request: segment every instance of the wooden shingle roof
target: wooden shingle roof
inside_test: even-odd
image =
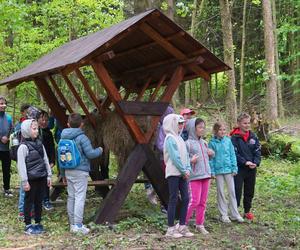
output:
[[[72,41],[65,44],[34,62],[23,69],[0,81],[1,85],[7,84],[13,86],[25,81],[29,81],[36,77],[59,73],[60,71],[73,66],[83,66],[88,64],[88,61],[106,52],[111,52],[115,55],[109,60],[105,61],[105,65],[111,76],[119,85],[126,84],[137,84],[138,79],[142,79],[151,76],[153,82],[157,81],[162,72],[169,68],[171,69],[182,63],[187,64],[196,61],[203,71],[209,74],[229,69],[230,68],[201,44],[176,24],[159,11],[155,9],[145,12],[110,27]],[[192,79],[200,76],[191,71],[186,74],[188,79]],[[166,44],[157,42],[160,39],[167,41]],[[145,28],[147,32],[152,32],[152,36],[146,33]]]

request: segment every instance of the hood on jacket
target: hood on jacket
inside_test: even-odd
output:
[[[188,133],[188,139],[197,140],[199,140],[199,138],[196,134],[195,123],[197,118],[193,118],[189,120],[186,125],[186,129]]]
[[[61,138],[65,139],[69,139],[72,140],[76,138],[78,136],[85,133],[83,131],[81,128],[66,128],[65,130],[64,128],[61,134]]]
[[[28,120],[24,120],[21,125],[21,133],[24,138],[31,138],[31,125],[33,121],[37,121],[33,119],[26,119]]]
[[[184,119],[181,115],[173,114],[168,114],[163,121],[163,129],[166,135],[169,134],[171,134],[175,136],[178,136],[180,131],[179,130],[178,123],[184,121]]]
[[[172,106],[170,105],[168,105],[168,106],[164,113],[161,117],[160,119],[160,123],[162,124],[165,117],[170,114],[174,114],[175,112]]]
[[[237,135],[239,135],[246,143],[250,135],[250,131],[247,131],[247,132],[243,134],[241,130],[239,129],[241,128],[235,128],[230,132],[230,136]]]

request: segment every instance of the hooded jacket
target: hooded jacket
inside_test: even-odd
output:
[[[190,161],[188,155],[185,143],[179,134],[178,122],[179,122],[181,116],[174,114],[167,115],[163,121],[163,129],[166,135],[164,143],[164,161],[166,165],[165,177],[167,178],[170,176],[184,176],[187,171],[191,171]]]
[[[186,142],[187,147],[190,159],[194,155],[198,155],[197,161],[192,167],[192,171],[190,177],[190,181],[209,178],[211,177],[211,171],[209,163],[208,148],[207,144],[202,138],[198,138],[196,134],[195,126],[195,122],[197,118],[191,118],[187,124],[186,128],[189,136],[187,141]]]
[[[91,142],[87,136],[86,136],[81,128],[67,128],[62,131],[61,135],[61,139],[65,139],[74,140],[76,144],[81,155],[81,161],[79,166],[78,166],[74,169],[70,169],[67,171],[78,170],[89,172],[90,170],[90,159],[93,159],[99,157],[102,153],[102,149],[98,147],[94,149],[91,144]],[[62,168],[61,171],[62,176],[64,176],[64,172]]]
[[[17,153],[18,158],[17,163],[18,170],[21,180],[23,186],[29,181],[27,180],[32,180],[38,178],[47,177],[48,180],[50,180],[52,175],[51,170],[46,152],[44,147],[39,139],[33,139],[31,133],[31,125],[34,120],[33,119],[29,119],[22,122],[21,131],[22,135],[25,140],[19,147]]]
[[[240,134],[240,130],[236,129],[230,133],[231,135],[231,140],[235,150],[237,160],[237,164],[239,168],[243,167],[247,167],[248,168],[245,164],[248,160],[254,163],[258,166],[260,165],[261,157],[261,147],[257,137],[256,136],[252,131],[249,131],[249,135],[247,139],[242,135]]]
[[[215,136],[210,140],[208,147],[215,151],[215,156],[210,160],[211,174],[214,175],[237,173],[237,164],[235,152],[233,145],[229,137],[225,136],[223,138],[219,138]]]
[[[13,125],[11,116],[9,115],[4,112],[0,112],[0,138],[2,138],[4,136],[10,137],[10,133],[13,131]],[[4,145],[0,139],[0,151],[9,151],[9,142],[8,142],[5,144]]]

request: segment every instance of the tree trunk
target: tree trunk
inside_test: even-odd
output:
[[[200,91],[200,99],[201,103],[205,103],[208,99],[210,95],[209,82],[203,79],[201,80]]]
[[[263,8],[264,33],[265,54],[266,60],[266,70],[268,75],[268,79],[266,83],[266,99],[267,107],[266,114],[270,124],[272,128],[273,127],[277,126],[278,120],[277,122],[278,115],[277,92],[276,76],[275,65],[275,61],[274,38],[274,27],[272,18],[272,14],[271,1],[269,0],[262,0]]]
[[[225,73],[228,79],[228,84],[226,98],[225,103],[228,123],[231,128],[236,124],[237,113],[236,97],[235,92],[236,92],[235,83],[234,56],[234,52],[232,32],[231,13],[228,0],[219,0],[220,4],[221,20],[223,36],[224,56],[224,60],[226,64],[230,66],[232,70],[226,71]]]
[[[241,111],[243,110],[244,96],[244,68],[245,50],[246,32],[246,14],[247,4],[247,0],[244,0],[243,10],[243,14],[242,33],[242,38],[241,51],[240,70],[240,105],[239,110]]]
[[[280,118],[284,117],[284,111],[282,95],[282,85],[279,75],[280,77],[279,59],[278,44],[277,27],[276,8],[276,4],[275,0],[271,0],[272,8],[273,22],[274,28],[273,26],[274,34],[274,39],[275,57],[275,67],[276,73],[277,79],[276,77],[277,82],[277,86],[278,102],[278,114]]]

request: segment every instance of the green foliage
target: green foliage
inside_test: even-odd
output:
[[[275,135],[271,135],[271,136],[268,143],[268,148],[271,154],[276,155],[274,156],[286,158],[293,161],[299,161],[300,159],[300,139],[295,137],[290,136],[285,134],[273,134]]]

